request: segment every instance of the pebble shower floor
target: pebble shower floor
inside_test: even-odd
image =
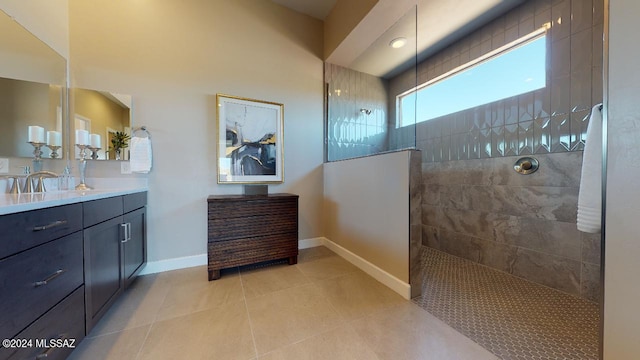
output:
[[[597,304],[475,263],[427,247],[422,257],[424,274],[422,296],[412,300],[421,307],[504,360],[519,359],[598,359],[599,337],[599,308]]]

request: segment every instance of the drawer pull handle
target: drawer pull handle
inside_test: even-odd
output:
[[[36,287],[46,285],[53,280],[68,270],[65,269],[59,269],[44,280],[35,282],[34,285]]]
[[[58,347],[53,346],[46,349],[46,350],[39,354],[35,357],[36,360],[49,358],[47,357]],[[55,339],[58,340],[65,339],[67,338],[67,334],[65,333],[66,334],[61,334]]]
[[[123,223],[119,225],[123,228],[124,233],[124,237],[121,243],[127,243],[130,239],[131,241],[131,223]]]
[[[67,220],[58,220],[47,225],[41,226],[37,226],[33,228],[33,231],[40,231],[50,229],[59,226],[67,224]]]

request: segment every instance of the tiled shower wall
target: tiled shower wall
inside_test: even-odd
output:
[[[424,189],[422,200],[423,245],[427,246],[492,267],[535,282],[595,301],[599,299],[600,234],[585,234],[578,231],[575,222],[582,155],[581,151],[535,155],[542,165],[536,173],[524,176],[513,171],[514,157],[422,163]]]
[[[331,64],[325,62],[325,81],[328,85],[327,94],[328,113],[327,134],[327,156],[329,161],[339,160],[374,154],[388,150],[387,133],[387,103],[388,85],[386,80],[367,74]],[[366,110],[371,111],[367,115]]]
[[[599,300],[599,235],[580,234],[575,228],[577,199],[582,153],[591,107],[602,101],[602,62],[603,0],[530,0],[418,65],[417,70],[418,83],[422,83],[533,31],[546,23],[553,24],[548,33],[548,75],[546,88],[401,129],[390,131],[390,147],[410,146],[413,140],[422,151],[425,189],[423,195],[423,244],[434,247],[594,301]],[[513,164],[520,155],[533,155],[540,160],[540,172],[525,176],[513,172]],[[400,76],[389,83],[391,102],[399,92],[413,86],[410,76]]]
[[[582,150],[590,112],[592,105],[602,101],[602,66],[603,0],[530,0],[418,65],[416,70],[412,69],[390,81],[390,103],[395,102],[396,95],[415,85],[415,75],[419,85],[478,57],[532,32],[547,23],[553,24],[547,35],[547,59],[548,65],[547,86],[543,89],[463,111],[397,130],[390,137],[390,146],[395,147],[411,146],[414,141],[423,152],[423,162],[435,162]]]

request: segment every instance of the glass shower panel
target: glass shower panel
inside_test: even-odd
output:
[[[327,95],[328,107],[327,138],[327,154],[329,161],[370,155],[387,150],[387,114],[388,110],[387,97],[387,83],[384,79],[332,64],[326,63],[325,68],[325,76],[328,81],[328,91]]]
[[[326,146],[327,162],[372,155],[395,150],[416,147],[415,126],[407,126],[401,129],[396,129],[396,99],[397,95],[416,86],[416,8],[414,7],[376,40],[350,64],[339,64],[325,63],[325,72],[327,111],[326,126]],[[398,40],[405,43],[401,48],[395,48]],[[405,116],[404,123],[412,121]]]

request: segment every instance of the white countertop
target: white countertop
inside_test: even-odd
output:
[[[64,191],[54,191],[42,193],[22,194],[0,194],[0,215],[10,214],[20,212],[75,203],[88,201],[117,196],[147,191],[147,186],[125,186],[127,187],[107,188],[103,188],[85,191],[70,190]]]

